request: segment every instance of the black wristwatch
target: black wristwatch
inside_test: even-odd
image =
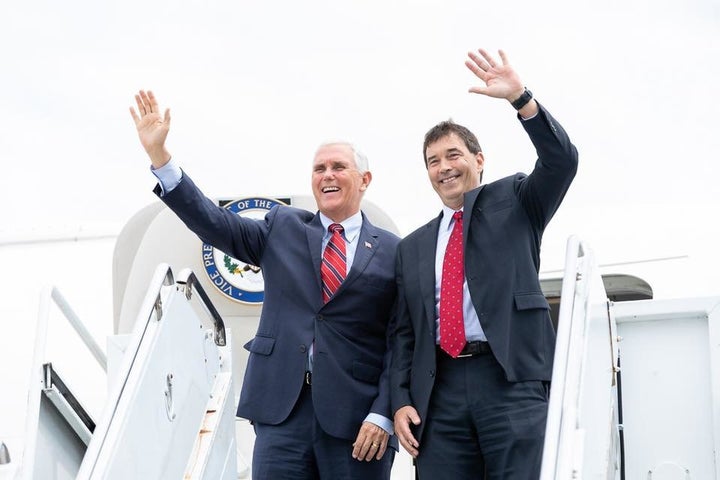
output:
[[[522,109],[533,97],[532,92],[525,87],[524,91],[519,98],[510,103],[516,110]]]

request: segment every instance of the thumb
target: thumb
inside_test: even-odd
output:
[[[476,87],[472,87],[468,90],[470,93],[483,94],[487,94],[487,89],[486,87],[478,86]]]
[[[415,425],[419,425],[421,422],[421,420],[419,416],[415,410],[411,411],[413,412],[410,412],[409,417],[413,424]]]

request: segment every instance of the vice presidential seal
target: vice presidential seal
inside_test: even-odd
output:
[[[235,259],[206,243],[202,243],[202,250],[203,264],[207,274],[214,286],[223,294],[233,300],[249,304],[262,304],[264,297],[264,282],[262,272],[259,266],[251,265]],[[285,205],[277,199],[256,197],[235,200],[224,205],[225,208],[241,216],[256,219],[262,219],[269,210],[277,205]]]

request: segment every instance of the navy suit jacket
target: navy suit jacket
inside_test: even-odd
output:
[[[353,265],[341,287],[326,305],[322,301],[320,270],[324,230],[318,214],[286,206],[275,207],[261,220],[244,218],[216,205],[202,194],[185,173],[180,184],[161,198],[193,232],[206,242],[235,258],[262,268],[265,283],[264,302],[256,336],[244,346],[250,352],[237,412],[238,416],[260,423],[279,424],[289,416],[302,390],[309,348],[314,343],[313,357],[312,398],[316,416],[322,428],[335,437],[354,440],[364,419],[371,412],[390,418],[388,327],[396,298],[394,271],[398,236],[372,225],[364,215]]]
[[[530,176],[519,173],[482,186],[465,194],[463,232],[465,273],[473,305],[494,355],[510,382],[533,380],[549,381],[551,377],[555,337],[549,314],[549,306],[541,290],[538,277],[542,233],[561,202],[574,177],[577,167],[577,151],[562,128],[542,106],[537,116],[522,123],[537,151],[538,159]],[[435,254],[440,216],[401,240],[397,259],[398,305],[391,374],[392,402],[393,412],[405,405],[413,405],[423,421],[416,433],[419,441],[426,416],[436,370],[435,305]]]

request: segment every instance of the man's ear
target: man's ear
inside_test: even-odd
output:
[[[370,171],[366,171],[366,172],[362,174],[362,183],[360,187],[360,191],[365,191],[371,182],[372,180],[372,175]]]
[[[484,168],[484,156],[482,152],[478,152],[475,156],[477,163],[478,172],[482,172]]]

